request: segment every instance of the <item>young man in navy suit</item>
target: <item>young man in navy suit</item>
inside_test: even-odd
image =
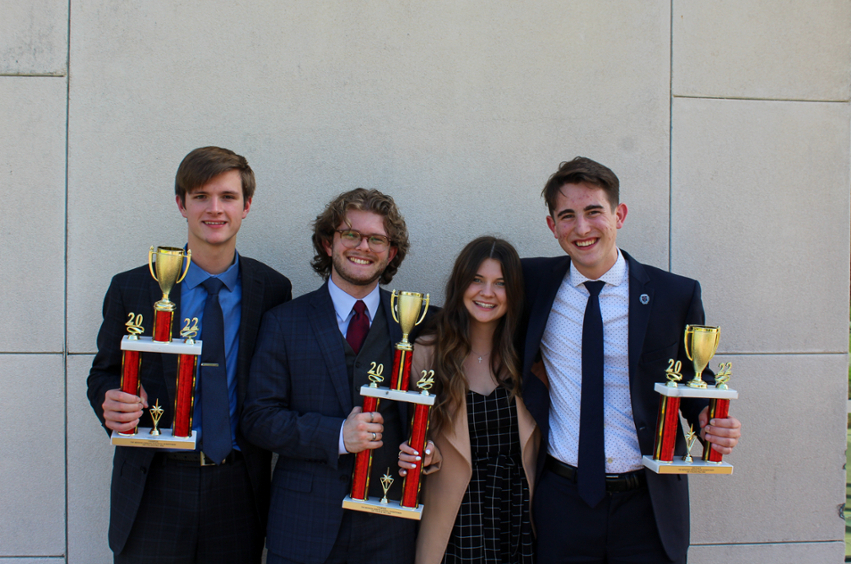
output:
[[[655,474],[643,468],[641,455],[652,454],[658,402],[653,383],[664,381],[669,358],[683,361],[685,380],[694,375],[682,345],[685,325],[705,323],[699,283],[638,262],[616,246],[616,237],[627,216],[627,207],[619,201],[619,182],[612,170],[587,158],[579,157],[561,164],[542,190],[549,210],[546,223],[568,256],[523,260],[527,302],[527,329],[524,346],[524,400],[542,430],[543,443],[533,510],[537,531],[539,564],[570,562],[627,563],[685,562],[689,539],[687,476]],[[740,422],[734,418],[708,420],[706,400],[682,400],[681,412],[700,433],[702,440],[720,453],[729,454],[740,436]],[[678,433],[676,453],[685,454],[684,437]]]
[[[291,282],[272,268],[236,252],[236,236],[250,209],[255,187],[255,177],[245,158],[227,149],[206,146],[190,152],[180,164],[175,181],[176,204],[187,223],[191,262],[185,279],[169,294],[177,305],[171,336],[177,340],[185,318],[197,318],[204,349],[198,369],[193,427],[198,433],[198,450],[174,452],[148,448],[116,447],[112,481],[109,543],[117,563],[260,563],[269,497],[271,453],[246,442],[237,426],[248,384],[248,370],[263,313],[291,298]],[[120,345],[129,313],[143,314],[146,335],[151,335],[154,303],[163,296],[147,265],[114,276],[102,306],[104,319],[97,340],[98,350],[88,378],[88,400],[108,433],[130,431],[138,425],[152,426],[147,408],[157,400],[164,411],[159,426],[172,427],[177,355],[142,354],[140,396],[123,393],[120,388],[122,360]],[[217,339],[220,346],[215,369],[201,365]],[[214,290],[218,300],[208,299]]]
[[[402,564],[413,562],[415,534],[414,521],[342,509],[342,501],[351,490],[355,453],[388,445],[374,452],[372,468],[380,473],[397,468],[397,447],[403,440],[408,407],[398,402],[381,401],[377,412],[361,412],[360,386],[369,383],[367,374],[373,363],[382,365],[387,376],[393,360],[393,344],[401,340],[401,330],[391,315],[389,293],[378,286],[389,283],[409,250],[406,224],[392,199],[379,191],[360,188],[338,195],[314,221],[314,270],[327,281],[317,290],[270,311],[264,319],[257,348],[251,367],[251,382],[242,423],[247,439],[280,455],[273,476],[271,507],[267,532],[268,563],[353,564],[384,562]],[[370,498],[383,495],[378,479],[370,480]],[[401,480],[395,480],[387,497],[399,500]]]

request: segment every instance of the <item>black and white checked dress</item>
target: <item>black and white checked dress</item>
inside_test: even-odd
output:
[[[466,396],[472,459],[472,477],[461,504],[443,562],[449,564],[464,562],[480,562],[492,564],[527,564],[533,561],[532,535],[529,514],[529,489],[522,465],[516,406],[507,389],[498,386],[488,397],[469,390]]]

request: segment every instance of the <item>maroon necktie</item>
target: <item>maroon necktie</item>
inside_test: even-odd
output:
[[[358,300],[353,307],[355,314],[349,324],[346,335],[346,339],[352,348],[355,354],[357,355],[366,337],[369,330],[369,319],[366,310],[365,304],[362,300]]]

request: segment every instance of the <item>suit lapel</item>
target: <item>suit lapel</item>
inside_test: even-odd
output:
[[[313,314],[309,316],[308,322],[316,337],[324,359],[326,367],[340,403],[347,415],[353,408],[349,379],[346,367],[345,354],[333,304],[328,290],[327,283],[311,295],[310,304],[313,310]]]
[[[549,272],[542,273],[542,279],[531,311],[526,339],[524,359],[524,374],[528,373],[538,353],[541,341],[553,303],[559,288],[568,270],[570,263],[569,257],[564,257],[563,261],[558,261]]]
[[[642,265],[625,252],[621,250],[629,265],[629,293],[628,332],[628,359],[631,388],[637,384],[635,377],[638,363],[641,353],[653,303],[654,291],[649,282],[649,278]]]
[[[239,346],[237,364],[237,373],[238,411],[240,411],[246,395],[251,358],[259,329],[264,297],[264,286],[261,279],[257,275],[255,265],[244,257],[240,257],[240,270],[242,291],[239,336]]]

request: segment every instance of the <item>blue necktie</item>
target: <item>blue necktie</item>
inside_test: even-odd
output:
[[[223,462],[232,449],[231,424],[224,341],[224,326],[223,315],[219,300],[219,292],[224,285],[218,278],[210,277],[202,283],[208,293],[203,314],[202,323],[201,387],[202,391],[202,449],[205,455],[217,464]]]
[[[583,324],[582,341],[582,373],[579,448],[577,484],[580,497],[593,509],[605,496],[604,397],[604,345],[603,324],[599,301],[599,294],[605,283],[601,281],[586,281],[585,286],[590,294],[586,307]]]

